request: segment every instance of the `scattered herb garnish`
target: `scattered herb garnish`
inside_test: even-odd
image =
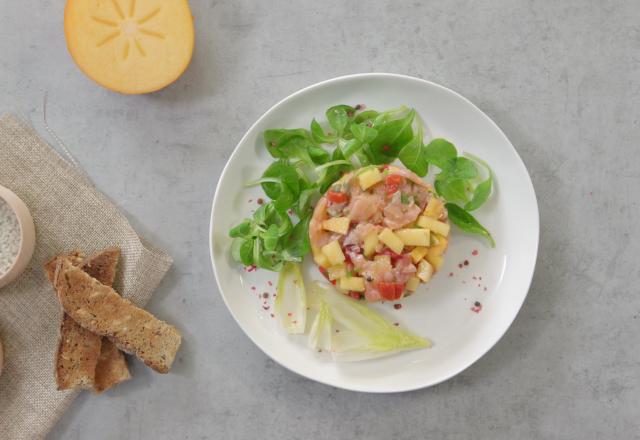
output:
[[[450,220],[464,231],[486,237],[493,247],[493,237],[469,212],[477,209],[485,203],[492,193],[493,175],[487,164],[474,156],[459,156],[454,145],[444,139],[434,139],[424,145],[424,124],[415,110],[403,106],[389,111],[361,110],[360,106],[336,105],[326,111],[326,126],[313,119],[309,129],[268,129],[263,134],[265,147],[275,160],[264,172],[260,179],[248,185],[260,185],[271,201],[260,206],[253,215],[232,229],[228,234],[234,239],[231,251],[233,259],[243,264],[280,272],[286,262],[300,262],[310,250],[308,227],[315,203],[343,174],[358,168],[390,163],[398,159],[410,170],[422,177],[427,176],[430,164],[439,169],[434,184],[437,193],[446,200]],[[411,204],[411,197],[401,194],[401,203]]]

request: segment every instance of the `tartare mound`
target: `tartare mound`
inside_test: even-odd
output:
[[[359,299],[363,297],[372,302],[384,300],[397,300],[414,292],[421,283],[427,283],[443,263],[443,255],[447,248],[450,227],[444,201],[436,195],[432,187],[406,168],[389,165],[367,167],[346,174],[331,187],[316,205],[309,227],[309,235],[315,261],[324,275],[344,293]]]

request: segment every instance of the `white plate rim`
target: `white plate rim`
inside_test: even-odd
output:
[[[501,340],[516,319],[529,292],[535,271],[539,249],[540,231],[540,213],[536,193],[529,173],[522,159],[509,139],[493,120],[470,100],[451,89],[428,80],[407,75],[394,73],[368,72],[340,76],[318,82],[303,88],[289,95],[272,106],[257,119],[247,130],[235,147],[224,166],[217,183],[212,203],[209,227],[209,248],[211,263],[219,292],[227,309],[243,332],[265,355],[286,369],[310,380],[337,388],[351,391],[378,394],[408,392],[430,387],[446,381],[464,371],[483,357]],[[246,330],[228,303],[219,280],[218,271],[216,266],[213,246],[214,230],[214,214],[221,187],[221,183],[225,177],[231,163],[239,151],[239,148],[260,123],[283,105],[300,95],[321,87],[338,82],[370,77],[383,78],[392,78],[412,81],[440,89],[454,95],[464,101],[479,113],[499,134],[511,148],[526,178],[528,189],[533,195],[533,202],[536,214],[534,219],[535,225],[535,250],[531,254],[532,263],[529,267],[527,277],[526,290],[521,300],[513,312],[513,316],[503,328],[481,354],[448,375],[439,378],[433,381],[428,381],[411,386],[399,387],[392,389],[371,389],[334,383],[310,376],[278,359],[276,355],[265,350]]]

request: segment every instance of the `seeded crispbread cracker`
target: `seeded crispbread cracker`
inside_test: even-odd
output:
[[[102,338],[83,328],[76,323],[67,314],[63,314],[60,326],[59,342],[55,358],[55,373],[58,390],[78,389],[93,389],[95,380],[95,371],[101,351]],[[84,254],[78,251],[74,251],[67,254],[58,255],[43,265],[48,279],[53,282],[56,267],[59,261],[64,258],[75,266],[81,266],[84,260]]]
[[[114,344],[107,338],[103,336],[100,353],[95,370],[94,391],[99,394],[114,386],[131,378],[131,377],[124,354],[116,348]],[[120,249],[115,247],[106,249],[87,260],[81,267],[89,275],[104,284],[111,287],[115,280],[117,267],[120,257]]]
[[[181,336],[176,328],[162,321],[118,295],[112,288],[101,283],[74,265],[67,259],[61,259],[58,263],[54,280],[58,297],[63,308],[78,324],[94,333],[109,337],[120,350],[137,356],[147,365],[159,373],[168,373],[181,342]]]
[[[82,270],[105,285],[113,286],[115,280],[117,267],[120,257],[120,249],[113,247],[105,249],[89,258],[81,265]]]
[[[116,349],[110,341],[83,328],[65,313],[62,319],[60,330],[60,340],[56,356],[55,370],[58,389],[92,388],[99,393],[131,377],[129,373],[124,355]],[[119,248],[108,248],[84,261],[84,256],[81,252],[77,251],[55,257],[44,265],[46,274],[49,280],[53,282],[56,266],[59,260],[66,257],[74,266],[79,266],[91,276],[108,285],[112,285],[115,279],[120,253]]]
[[[100,356],[98,362],[95,373],[94,391],[98,394],[120,383],[130,379],[131,375],[128,368],[124,354],[118,349],[114,343],[107,338],[103,336]]]
[[[80,251],[76,250],[65,254],[60,254],[54,257],[50,260],[46,262],[43,266],[47,279],[53,284],[56,269],[59,259],[65,258],[69,260],[73,265],[80,266],[84,261],[85,255]]]

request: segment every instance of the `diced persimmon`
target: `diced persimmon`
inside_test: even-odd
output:
[[[444,237],[439,234],[433,234],[436,238],[437,242],[433,245],[430,248],[430,253],[433,255],[443,255],[446,250],[448,245],[448,241],[446,237]]]
[[[410,255],[414,264],[416,264],[425,257],[425,256],[428,252],[429,248],[428,247],[424,247],[418,246],[413,249],[410,253]]]
[[[328,268],[327,269],[327,276],[331,282],[332,281],[341,278],[346,277],[347,273],[346,266],[343,264],[337,264],[339,265],[332,266]]]
[[[408,280],[405,287],[410,292],[414,292],[418,287],[421,281],[420,280],[417,276],[413,276]]]
[[[422,259],[418,266],[416,275],[422,282],[427,283],[431,278],[434,272],[434,267],[428,262]]]
[[[443,211],[444,205],[442,201],[438,197],[432,196],[424,210],[424,215],[435,219],[439,218],[439,217]]]
[[[343,252],[338,241],[337,240],[329,243],[321,248],[322,252],[326,257],[331,265],[337,265],[345,261],[345,257]]]
[[[434,218],[426,216],[421,216],[418,218],[417,225],[421,228],[425,228],[446,237],[449,235],[450,229],[450,224],[436,220]]]
[[[444,262],[444,259],[442,255],[433,255],[430,251],[425,258],[428,263],[433,267],[435,271],[439,270],[442,266]],[[421,260],[424,261],[426,260]]]
[[[389,228],[385,228],[378,236],[380,241],[386,245],[390,249],[397,254],[401,254],[403,249],[404,245],[403,241]]]
[[[349,217],[334,217],[323,221],[322,225],[324,230],[338,233],[343,235],[347,233],[349,228],[350,222]]]
[[[379,242],[378,236],[375,231],[370,232],[365,238],[364,243],[364,254],[367,258],[371,257],[374,253]]]
[[[410,228],[406,229],[399,229],[394,232],[406,246],[430,246],[430,232],[428,229],[416,228]]]
[[[382,174],[380,172],[377,168],[371,168],[358,175],[358,179],[361,189],[364,191],[383,180]]]
[[[327,268],[332,265],[331,264],[320,248],[313,246],[312,249],[314,260],[321,268]]]
[[[358,277],[345,277],[340,279],[338,285],[340,289],[348,291],[363,292],[365,291],[365,285],[364,278]]]
[[[439,270],[443,263],[444,262],[443,255],[448,245],[448,239],[438,234],[431,234],[437,238],[437,244],[436,244],[429,248],[429,250],[425,258],[433,267],[435,271]]]

